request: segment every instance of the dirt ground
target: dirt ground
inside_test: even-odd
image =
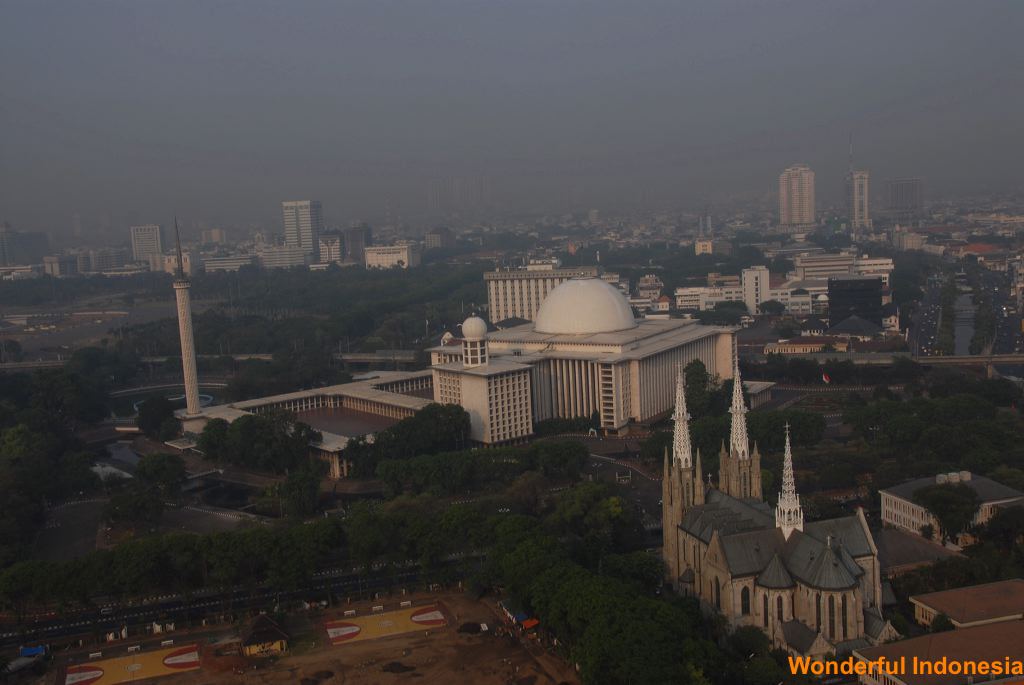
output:
[[[442,628],[331,646],[323,625],[324,621],[342,617],[341,609],[305,622],[306,634],[294,634],[292,654],[238,674],[225,669],[221,672],[204,660],[202,671],[180,675],[166,682],[201,685],[228,683],[248,683],[318,685],[386,685],[390,683],[415,682],[423,685],[471,683],[481,685],[575,685],[580,681],[563,660],[547,652],[532,640],[486,634],[462,634],[457,627],[468,622],[487,623],[492,630],[502,624],[492,603],[470,600],[459,593],[446,595],[416,598],[416,605],[436,600],[446,613],[448,625]],[[369,604],[359,607],[361,613],[369,610]],[[301,630],[301,618],[294,627]]]

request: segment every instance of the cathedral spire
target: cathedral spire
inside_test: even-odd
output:
[[[785,426],[786,433],[783,472],[782,487],[776,509],[776,527],[781,529],[787,540],[794,530],[803,530],[803,513],[799,497],[796,490],[793,466],[789,423]]]
[[[685,392],[685,376],[681,363],[678,368],[674,414],[673,453],[673,458],[676,465],[681,468],[690,468],[692,464],[692,449],[688,424],[690,417],[687,411]]]
[[[742,460],[746,460],[750,457],[746,420],[746,414],[747,410],[743,398],[743,387],[739,369],[738,352],[736,350],[734,360],[732,404],[730,410],[731,417],[730,452],[733,457]]]

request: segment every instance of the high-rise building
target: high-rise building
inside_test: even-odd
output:
[[[3,222],[0,226],[0,266],[6,266],[38,264],[49,251],[49,242],[46,233],[14,231],[9,223]]]
[[[798,164],[786,168],[779,178],[779,224],[786,227],[810,226],[815,223],[815,174],[807,165]]]
[[[564,282],[576,277],[594,277],[598,275],[597,267],[559,268],[560,264],[556,262],[535,262],[525,268],[500,270],[484,274],[488,295],[489,318],[495,323],[515,317],[530,321],[535,318],[545,297],[556,287]]]
[[[372,231],[369,225],[364,224],[357,226],[352,226],[344,230],[344,238],[347,261],[362,263],[364,260],[364,249],[373,244],[372,235]]]
[[[888,212],[895,215],[899,218],[912,218],[920,215],[923,211],[923,197],[924,193],[923,182],[921,178],[908,177],[887,180],[887,201],[886,208]]]
[[[425,249],[438,249],[450,247],[455,244],[454,236],[451,230],[447,226],[443,226],[432,229],[425,236]]]
[[[319,263],[323,264],[336,263],[342,262],[344,256],[343,241],[340,235],[322,235],[319,240]]]
[[[209,228],[201,230],[201,239],[203,244],[223,244],[227,243],[227,234],[225,229],[221,228]]]
[[[285,245],[295,247],[301,247],[306,254],[311,255],[313,263],[319,261],[319,241],[320,235],[323,231],[323,223],[321,203],[315,200],[303,200],[301,201],[286,201],[282,203],[285,239]]]
[[[871,225],[869,210],[869,172],[865,170],[851,170],[847,176],[847,211],[851,229],[855,231],[870,229]]]
[[[845,276],[833,276],[828,279],[829,316],[830,325],[834,326],[851,316],[857,316],[881,327],[882,311],[883,281],[881,277],[864,275],[847,275]]]
[[[148,262],[150,257],[163,254],[163,235],[162,226],[157,224],[130,226],[130,237],[133,262]]]
[[[78,261],[76,256],[72,255],[49,255],[43,257],[44,272],[48,275],[55,277],[66,277],[78,274]]]
[[[743,296],[743,300],[750,314],[757,314],[761,303],[770,299],[770,276],[769,269],[765,266],[755,266],[742,270],[741,281]]]

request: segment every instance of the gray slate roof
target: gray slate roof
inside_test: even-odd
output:
[[[966,485],[973,489],[983,503],[1020,498],[1024,498],[1024,493],[982,476],[972,474],[970,480],[960,480],[960,484]],[[923,488],[936,484],[935,476],[912,480],[883,490],[883,491],[912,502],[915,492]]]
[[[779,589],[792,587],[796,584],[777,553],[776,553],[756,579],[756,583],[762,587],[775,589]]]
[[[693,507],[685,513],[680,528],[708,544],[717,532],[731,574],[736,577],[755,576],[762,587],[793,587],[795,579],[808,586],[825,590],[853,588],[864,573],[853,557],[871,556],[871,546],[857,517],[848,517],[805,524],[804,532],[794,530],[788,541],[777,527],[767,504],[756,500],[734,498],[714,489],[708,489],[705,504]]]
[[[818,636],[817,632],[802,622],[797,620],[791,620],[782,623],[781,625],[784,637],[788,645],[802,654],[806,654],[813,645]]]
[[[685,514],[680,527],[707,544],[709,542],[716,529],[721,535],[774,528],[774,518],[767,503],[754,500],[741,500],[728,496],[716,489],[707,489],[706,504],[691,507]]]

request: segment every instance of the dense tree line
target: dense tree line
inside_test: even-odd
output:
[[[588,454],[586,447],[579,442],[540,442],[527,447],[505,447],[423,455],[407,459],[390,459],[380,462],[377,468],[377,477],[384,481],[393,493],[428,493],[439,496],[463,494],[487,488],[507,485],[526,472],[535,471],[554,481],[577,481]]]
[[[745,379],[752,380],[756,379],[803,385],[825,385],[824,376],[828,375],[829,383],[836,385],[859,385],[902,384],[916,381],[924,375],[925,369],[908,357],[897,356],[890,367],[858,366],[852,360],[831,359],[821,362],[816,360],[780,354],[767,354],[763,363],[744,363],[741,368]]]
[[[66,369],[41,371],[30,374],[5,374],[0,383],[0,568],[25,556],[38,528],[44,522],[46,505],[98,489],[100,481],[90,469],[94,458],[74,436],[74,429],[100,419],[105,413],[106,395],[104,391],[108,370],[101,365],[95,366],[95,375],[79,375],[89,367],[80,364],[82,355],[76,355]]]
[[[375,433],[371,440],[360,437],[350,441],[346,449],[346,456],[353,460],[357,477],[375,477],[379,463],[387,459],[406,459],[420,455],[459,451],[468,445],[470,430],[470,419],[468,413],[458,405],[444,405],[433,403],[387,429]]]
[[[306,465],[309,461],[309,445],[321,440],[321,434],[306,424],[294,420],[294,416],[286,412],[270,412],[262,414],[252,414],[243,416],[230,423],[222,419],[213,419],[208,422],[197,440],[197,447],[206,458],[221,463],[236,465],[253,470],[276,473],[284,473]]]
[[[1016,411],[999,410],[990,399],[979,395],[962,393],[932,398],[918,397],[905,400],[887,399],[848,408],[844,415],[869,452],[880,459],[874,483],[882,487],[913,478],[951,471],[969,470],[975,473],[999,477],[1001,473],[1013,474],[1024,468],[1024,428]],[[992,388],[992,384],[987,382],[981,387]],[[965,383],[960,389],[967,390],[971,387]]]

